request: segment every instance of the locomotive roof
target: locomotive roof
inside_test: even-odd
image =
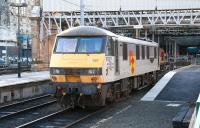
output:
[[[111,36],[118,37],[118,40],[122,42],[138,44],[145,45],[153,46],[157,46],[157,43],[153,42],[143,41],[144,40],[135,39],[127,37],[117,35],[107,30],[92,26],[80,26],[72,28],[71,28],[62,32],[56,36],[70,36],[68,37],[73,36]]]
[[[101,36],[99,35],[104,36],[108,35],[111,36],[117,36],[117,35],[107,30],[92,26],[81,26],[72,28],[69,29],[64,31],[57,35],[60,36]]]
[[[154,42],[151,42],[137,39],[126,37],[122,36],[118,36],[118,40],[124,42],[128,43],[132,43],[140,45],[144,45],[153,46],[158,46],[158,43]]]

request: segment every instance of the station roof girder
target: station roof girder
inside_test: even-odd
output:
[[[85,18],[86,24],[92,25],[96,25],[98,23],[102,24],[102,27],[108,28],[111,27],[128,27],[126,26],[132,27],[137,25],[150,26],[164,26],[185,25],[200,25],[200,9],[198,10],[174,10],[146,11],[126,11],[106,12],[85,12]],[[72,27],[73,24],[68,24],[75,21],[79,23],[80,21],[80,12],[67,12],[55,13],[49,12],[45,13],[44,11],[43,16],[45,19],[49,19],[66,20],[66,21],[69,26],[67,27]]]
[[[177,27],[181,28],[200,27],[200,7],[199,9],[181,10],[162,10],[130,11],[126,11],[104,12],[85,12],[85,25],[96,26],[102,27],[105,28],[127,28],[134,29],[134,26],[142,25],[145,28],[150,28],[157,27],[161,28],[162,31],[164,27],[165,28],[177,28]],[[51,30],[53,29],[57,29],[58,33],[62,31],[63,26],[63,22],[67,28],[73,27],[80,23],[80,12],[43,12],[42,17],[41,23],[42,29],[40,34],[41,34],[40,38],[44,37],[44,32],[45,30],[48,35],[51,35]],[[53,28],[52,29],[52,24],[55,24],[56,28]]]

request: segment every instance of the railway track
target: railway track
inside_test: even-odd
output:
[[[5,127],[3,128],[10,127],[15,127],[19,125],[23,124],[26,122],[30,122],[31,120],[35,120],[36,118],[40,118],[44,116],[57,111],[62,108],[57,106],[56,100],[53,98],[47,95],[45,96],[43,96],[20,102],[0,107],[0,127]]]
[[[77,109],[73,110],[69,108],[64,109],[59,106],[54,98],[53,98],[48,95],[44,95],[46,96],[42,96],[12,104],[0,107],[0,128],[15,128],[13,127],[22,128],[42,128],[47,127],[58,128],[62,127],[63,128],[68,128],[74,126],[79,125],[81,121],[85,120],[97,114],[98,113],[105,111],[105,110],[109,105],[106,107],[101,109],[91,110],[86,109],[86,110],[81,109]]]
[[[118,103],[113,103],[103,108],[95,109],[89,110],[91,109],[77,109],[73,110],[70,108],[63,109],[45,116],[29,122],[23,124],[16,127],[17,128],[69,128],[78,125],[83,121],[89,118],[105,111],[111,106],[113,106]],[[139,91],[140,93],[146,90],[143,89]]]
[[[86,119],[87,119],[92,116],[98,113],[104,109],[87,110],[81,110],[83,109],[76,110],[72,110],[69,108],[67,108],[54,113],[50,114],[46,116],[35,120],[22,125],[15,128],[42,128],[46,127],[57,128],[68,128],[77,124]]]
[[[43,102],[48,101],[48,102],[55,101],[55,99],[51,99],[53,98],[48,95],[43,95],[45,96],[41,96],[33,98],[19,102],[18,102],[11,104],[3,106],[0,107],[0,119],[10,116],[14,114],[28,110],[34,107],[34,106],[38,106],[44,104]]]
[[[15,67],[8,68],[6,67],[4,68],[0,68],[0,75],[7,74],[17,73],[17,68]],[[31,68],[30,67],[22,66],[22,72],[25,72],[30,71]]]
[[[29,100],[24,101],[17,103],[1,107],[0,108],[0,128],[15,128],[13,127],[20,128],[45,128],[43,127],[50,128],[48,127],[55,128],[67,128],[75,126],[79,126],[82,121],[89,119],[89,118],[105,111],[110,107],[110,104],[106,107],[99,109],[87,109],[85,110],[81,109],[77,109],[73,110],[70,108],[63,109],[51,98],[47,95],[45,96],[39,97]],[[112,107],[115,103],[111,105]]]

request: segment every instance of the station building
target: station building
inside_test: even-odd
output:
[[[1,0],[0,3],[0,58],[4,60],[6,60],[6,58],[16,58],[17,56],[17,44],[18,24],[18,17],[20,22],[20,33],[21,51],[21,55],[22,57],[26,57],[28,52],[28,56],[30,57],[31,49],[31,39],[32,38],[31,33],[31,22],[28,16],[31,14],[32,6],[35,5],[35,2],[31,0],[25,1],[28,5],[28,7],[26,7],[20,8],[19,15],[19,17],[18,16],[18,9],[15,7],[10,6],[10,3],[15,3],[24,2],[21,0]],[[26,51],[30,50],[29,51],[29,52]]]

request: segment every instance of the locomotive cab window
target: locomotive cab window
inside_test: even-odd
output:
[[[103,40],[102,38],[98,38],[94,37],[95,38],[80,38],[79,43],[78,49],[78,53],[97,53],[102,51]]]
[[[123,60],[127,60],[128,58],[127,48],[127,44],[125,43],[123,43]]]
[[[57,40],[56,49],[55,47],[55,52],[60,53],[62,52],[63,53],[75,52],[77,45],[77,43],[78,39],[74,38],[61,38]]]
[[[55,53],[63,53],[61,54],[68,53],[98,53],[102,53],[104,51],[105,37],[58,37],[54,50]]]
[[[139,60],[140,58],[140,46],[138,45],[136,45],[136,59]]]

